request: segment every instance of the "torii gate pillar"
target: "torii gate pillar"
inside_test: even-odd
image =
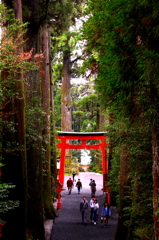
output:
[[[60,193],[64,184],[64,177],[65,159],[66,149],[101,149],[102,153],[102,159],[103,179],[103,192],[106,192],[106,187],[108,179],[108,163],[106,155],[106,145],[107,147],[105,132],[57,132],[58,134],[56,138],[60,139],[62,141],[61,142],[57,144],[57,147],[61,149],[60,161],[60,165],[58,181],[57,187],[58,197],[58,205],[57,207],[59,210],[62,206],[61,201],[61,195]],[[93,145],[87,144],[86,140],[98,140],[101,142],[100,143]],[[80,140],[82,144],[71,144],[66,140]]]

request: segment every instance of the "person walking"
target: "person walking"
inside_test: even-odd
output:
[[[68,193],[71,194],[72,188],[74,184],[73,183],[73,182],[71,178],[70,177],[67,181]]]
[[[77,172],[73,171],[72,175],[73,183],[75,181],[75,177],[76,173]]]
[[[96,224],[98,219],[99,209],[99,205],[96,199],[95,198],[93,205],[93,220],[95,226]]]
[[[91,187],[91,191],[92,195],[95,195],[96,189],[96,185],[95,180],[92,180]]]
[[[88,202],[85,196],[84,195],[80,203],[80,210],[82,217],[82,223],[85,225],[87,225],[87,220],[88,206]]]
[[[107,202],[105,202],[103,208],[102,206],[101,217],[102,218],[104,219],[102,220],[101,221],[105,220],[104,221],[105,225],[103,226],[106,227],[108,226],[108,220],[111,215],[111,211],[110,207]]]
[[[96,196],[92,195],[89,205],[90,205],[90,222],[94,221],[93,220],[93,216],[94,208],[93,209],[95,197]]]
[[[94,180],[90,179],[89,187],[90,186],[91,188],[92,181]]]
[[[80,194],[80,189],[82,189],[82,184],[79,178],[76,184],[77,190],[78,190],[78,194]]]

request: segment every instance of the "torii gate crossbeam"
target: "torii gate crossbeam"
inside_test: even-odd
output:
[[[58,209],[60,209],[61,208],[60,195],[61,190],[64,183],[64,177],[65,159],[66,149],[101,149],[102,153],[102,163],[103,183],[103,192],[107,191],[106,190],[106,185],[108,178],[108,162],[106,156],[106,145],[107,147],[105,132],[57,132],[58,134],[56,138],[61,140],[61,142],[57,144],[57,147],[61,149],[60,162],[59,177],[58,182],[59,182],[57,190],[58,190]],[[94,145],[87,144],[87,140],[99,140],[100,142]],[[68,140],[80,140],[80,144],[70,144]]]

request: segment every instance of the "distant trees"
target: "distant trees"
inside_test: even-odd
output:
[[[83,4],[85,1],[72,0],[64,2],[61,6],[60,13],[63,20],[60,24],[60,27],[52,31],[53,58],[54,58],[56,64],[53,68],[53,74],[54,78],[60,80],[62,85],[61,86],[61,92],[62,90],[61,99],[61,115],[62,113],[61,122],[61,129],[64,131],[72,131],[71,117],[72,111],[71,88],[71,77],[73,74],[73,65],[77,60],[79,56],[73,53],[76,45],[79,40],[79,33],[72,30],[69,28],[73,25],[75,29],[77,19],[82,16],[83,12]]]

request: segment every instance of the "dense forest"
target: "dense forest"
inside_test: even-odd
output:
[[[1,55],[0,100],[0,221],[6,222],[3,229],[3,239],[10,240],[44,240],[44,220],[56,218],[56,211],[52,205],[57,195],[56,191],[57,177],[56,162],[60,152],[56,147],[56,131],[94,132],[103,131],[107,133],[109,170],[108,183],[112,192],[112,204],[117,207],[119,215],[117,230],[115,239],[132,240],[159,240],[159,103],[159,6],[157,1],[142,0],[133,2],[128,0],[14,0],[3,0],[0,4],[1,32],[0,51]],[[101,172],[101,153],[90,152],[92,159],[89,169],[93,171]],[[80,83],[80,78],[85,79],[85,83]],[[76,159],[77,153],[71,152]],[[74,83],[70,82],[74,78]]]

